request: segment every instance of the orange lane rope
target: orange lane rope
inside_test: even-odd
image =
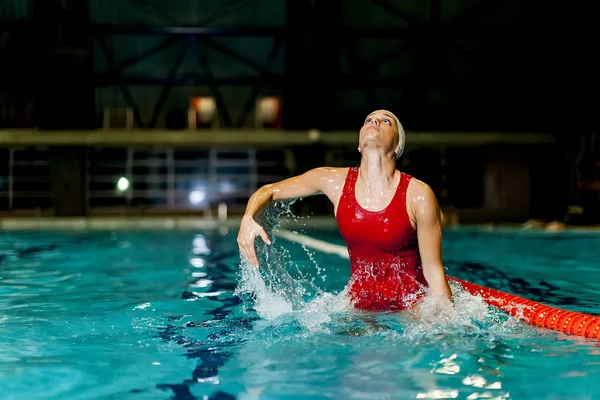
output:
[[[517,296],[493,289],[478,285],[453,277],[448,277],[448,279],[461,284],[466,291],[475,296],[479,295],[489,304],[498,308],[510,315],[517,317],[523,321],[534,326],[541,327],[565,333],[589,338],[600,339],[600,317],[581,313],[564,310],[546,305]]]

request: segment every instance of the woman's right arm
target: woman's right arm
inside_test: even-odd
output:
[[[261,226],[255,221],[255,217],[272,201],[300,198],[318,194],[323,192],[331,181],[332,174],[337,173],[338,169],[324,167],[311,170],[301,175],[289,178],[279,182],[266,185],[257,190],[250,198],[247,205],[246,210],[242,219],[237,240],[242,255],[253,267],[258,267],[258,259],[255,252],[254,243],[256,237],[260,236],[265,243],[270,244],[269,237]]]

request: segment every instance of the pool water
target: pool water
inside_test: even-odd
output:
[[[349,276],[348,261],[336,255],[320,253],[279,238],[263,257],[263,279],[240,266],[235,230],[125,232],[0,232],[0,399],[413,399],[417,398],[506,399],[600,399],[600,350],[598,342],[531,327],[512,319],[464,293],[457,292],[457,317],[445,323],[433,319],[417,321],[393,314],[359,314],[346,309],[342,292]],[[600,246],[599,233],[573,232],[551,234],[502,230],[490,232],[474,229],[463,229],[444,233],[444,259],[450,275],[573,311],[600,314],[600,260],[595,253]],[[310,230],[301,232],[337,244],[342,243],[336,230]],[[239,291],[242,284],[262,285],[255,300]]]

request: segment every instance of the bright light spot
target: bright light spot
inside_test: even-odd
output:
[[[193,246],[196,247],[207,248],[207,243],[205,237],[202,235],[198,235],[194,237],[193,242]]]
[[[491,384],[490,384],[484,388],[486,389],[501,389],[502,387],[501,382],[495,382]]]
[[[480,388],[482,388],[487,384],[486,379],[482,377],[477,375],[472,375],[474,376],[469,376],[464,378],[461,382],[465,385],[468,385]]]
[[[204,267],[205,263],[203,259],[198,257],[195,257],[190,259],[190,264],[195,267],[197,268],[201,268]]]
[[[211,376],[213,377],[203,378],[197,378],[197,381],[201,383],[206,383],[219,384],[219,377],[217,376]]]
[[[151,364],[156,365],[162,365],[158,362],[154,362]]]
[[[207,244],[205,237],[201,235],[199,235],[194,238],[193,243],[194,248],[192,252],[196,255],[206,255],[211,254],[211,252]]]
[[[195,301],[199,299],[199,298],[212,297],[216,297],[226,292],[222,291],[219,291],[217,292],[207,292],[203,293],[197,292],[191,292],[191,294],[195,297],[186,299],[186,301]]]
[[[280,108],[280,103],[279,98],[275,97],[266,97],[259,100],[257,106],[258,114],[257,116],[260,122],[264,124],[275,124]]]
[[[458,397],[458,390],[440,390],[434,389],[429,391],[425,393],[418,393],[416,397],[419,399],[453,399]]]
[[[455,362],[453,361],[458,357],[456,356],[458,355],[454,354],[449,357],[445,358],[440,361],[441,367],[434,369],[434,372],[443,374],[447,374],[451,375],[460,372],[460,366]]]
[[[189,193],[189,200],[191,204],[196,205],[200,204],[205,198],[205,192],[202,190],[194,190]]]
[[[486,399],[490,399],[495,397],[493,396],[495,395],[490,392],[486,392],[478,393],[480,392],[477,392],[473,393],[467,397],[467,400]],[[494,398],[501,399],[504,397],[499,396]]]
[[[196,287],[203,288],[210,287],[213,283],[213,281],[208,279],[199,279],[192,284],[191,283],[191,287]]]
[[[198,113],[198,117],[201,123],[206,124],[213,120],[215,116],[216,112],[216,102],[214,98],[210,97],[193,97],[192,100],[192,106],[196,111]]]
[[[126,191],[129,187],[130,184],[127,178],[123,177],[122,177],[118,180],[117,185],[117,187],[119,191]]]

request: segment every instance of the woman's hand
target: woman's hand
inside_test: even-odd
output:
[[[241,254],[254,268],[258,268],[259,264],[254,245],[256,237],[260,236],[265,243],[269,245],[272,244],[268,236],[262,227],[250,216],[244,216],[242,219],[237,240]]]

